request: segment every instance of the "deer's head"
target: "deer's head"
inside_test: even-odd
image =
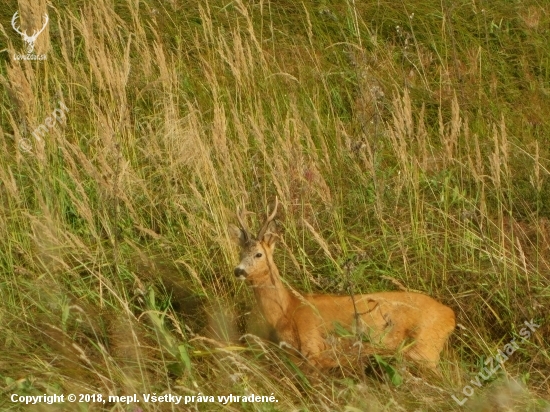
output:
[[[237,215],[240,226],[230,225],[229,230],[232,240],[240,246],[240,255],[241,261],[234,271],[235,276],[242,280],[254,281],[270,275],[272,269],[274,264],[272,258],[277,236],[275,232],[275,224],[274,219],[277,212],[278,201],[276,197],[274,209],[271,214],[268,215],[261,228],[257,236],[253,236],[249,230],[245,222],[247,212],[243,209],[242,211],[238,209]]]

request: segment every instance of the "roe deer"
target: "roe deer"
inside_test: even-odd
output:
[[[455,315],[453,310],[424,294],[398,291],[383,292],[350,296],[315,294],[301,296],[285,287],[273,259],[274,246],[277,238],[273,221],[276,215],[278,203],[276,198],[274,210],[266,219],[256,237],[252,236],[245,223],[244,214],[236,211],[240,227],[230,225],[230,235],[241,247],[241,263],[233,270],[236,277],[249,283],[253,290],[263,316],[275,332],[281,346],[290,346],[298,351],[315,366],[325,368],[338,366],[338,359],[332,354],[329,336],[338,323],[348,330],[360,328],[366,332],[371,345],[365,347],[364,355],[387,351],[395,352],[407,338],[414,341],[404,349],[404,355],[418,364],[437,370],[440,354],[447,339],[455,327]]]

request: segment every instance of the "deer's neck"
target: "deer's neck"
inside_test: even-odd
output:
[[[290,306],[293,298],[288,289],[286,289],[282,282],[277,268],[273,262],[270,261],[269,270],[265,275],[261,277],[261,281],[259,281],[253,285],[254,292],[261,311],[265,319],[271,326],[275,328],[282,318],[286,318]]]

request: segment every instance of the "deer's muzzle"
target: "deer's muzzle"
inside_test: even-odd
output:
[[[241,279],[245,279],[247,275],[246,271],[242,268],[238,266],[234,269],[234,273],[237,278]]]

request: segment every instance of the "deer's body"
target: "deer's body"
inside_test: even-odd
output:
[[[253,289],[257,302],[266,321],[275,330],[278,341],[297,350],[313,364],[320,367],[336,367],[338,362],[332,351],[329,336],[333,334],[337,324],[349,331],[359,327],[366,335],[370,344],[365,349],[365,354],[374,353],[380,350],[396,351],[404,342],[414,342],[403,351],[407,357],[419,363],[435,369],[439,361],[440,353],[448,337],[455,327],[455,315],[452,309],[423,294],[408,292],[383,292],[351,296],[327,295],[300,295],[286,288],[282,282],[279,272],[273,260],[273,254],[276,235],[267,231],[276,210],[266,222],[256,239],[252,239],[241,219],[241,228],[234,227],[233,231],[241,246],[241,262],[235,269],[235,275],[247,281]],[[356,322],[357,315],[361,321]]]

